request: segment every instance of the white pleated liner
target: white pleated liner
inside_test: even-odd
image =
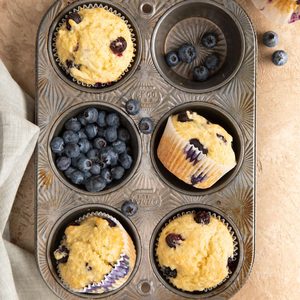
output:
[[[52,52],[56,62],[63,71],[68,75],[70,75],[72,78],[72,81],[77,83],[79,85],[86,87],[94,87],[98,88],[100,87],[82,82],[71,76],[72,75],[70,73],[61,62],[57,53],[56,44],[56,38],[59,30],[65,23],[68,16],[69,15],[74,12],[78,12],[82,9],[102,8],[114,14],[122,19],[126,24],[130,31],[133,44],[133,57],[128,67],[121,75],[117,80],[111,83],[115,83],[121,80],[130,70],[135,60],[134,60],[136,49],[137,44],[136,43],[136,37],[133,30],[132,26],[128,20],[119,12],[113,8],[106,5],[96,3],[78,6],[66,14],[63,19],[59,22],[54,31],[54,36],[52,40]],[[101,84],[101,88],[112,85],[106,83]]]
[[[63,279],[60,273],[59,266],[59,262],[57,265],[57,272],[60,279],[63,285],[68,289],[74,292],[83,293],[96,293],[98,294],[114,290],[121,286],[126,282],[132,271],[131,269],[124,277],[119,279],[109,290],[105,290],[99,287],[101,284],[105,283],[106,280],[113,271],[114,269],[118,268],[123,261],[124,261],[124,257],[128,255],[131,251],[130,247],[128,243],[126,231],[122,225],[117,219],[106,213],[102,212],[92,212],[82,216],[74,222],[80,224],[84,220],[90,217],[96,216],[102,218],[106,218],[112,220],[118,226],[122,229],[124,245],[122,253],[119,259],[113,268],[111,272],[107,275],[105,277],[102,281],[98,283],[94,283],[87,286],[83,289],[74,289],[69,286]],[[129,260],[131,259],[129,256]]]
[[[165,160],[161,161],[168,170],[180,179],[191,185],[191,180],[192,176],[196,177],[202,174],[206,176],[207,179],[199,183],[199,187],[195,186],[196,188],[200,188],[208,178],[211,183],[208,187],[212,186],[216,182],[229,171],[237,165],[225,165],[215,162],[196,147],[180,136],[177,132],[173,124],[172,117],[169,117],[158,148],[158,154],[167,151],[167,155],[165,156]],[[197,163],[190,162],[186,152],[190,149],[197,154],[193,157],[197,157]],[[164,143],[164,139],[172,140],[172,144],[168,146],[168,149],[163,149],[162,143]],[[185,179],[189,177],[189,180]],[[158,155],[159,159],[160,155]]]
[[[232,261],[236,261],[238,254],[239,249],[238,246],[238,240],[233,229],[230,225],[224,218],[217,214],[203,209],[203,210],[208,212],[211,217],[214,217],[221,221],[227,228],[232,237],[233,240],[234,250],[232,258]],[[188,211],[180,213],[178,213],[166,222],[162,227],[159,234],[157,236],[154,249],[157,266],[161,267],[159,263],[157,255],[156,256],[158,244],[160,234],[162,231],[169,223],[177,218],[187,214],[195,214],[198,210],[191,210],[193,211]],[[220,283],[213,287],[205,289],[198,292],[205,293],[209,292],[221,285],[230,278],[232,272],[228,267],[228,274]],[[165,278],[171,286],[175,288],[180,291],[187,293],[191,293],[184,290],[180,289],[175,286],[166,278]],[[200,207],[199,211],[201,211]]]

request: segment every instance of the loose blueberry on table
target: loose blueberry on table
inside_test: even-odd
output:
[[[278,66],[282,66],[286,64],[288,60],[288,55],[285,51],[281,50],[277,50],[279,51],[274,52],[272,56],[272,60],[275,65]]]
[[[122,127],[119,113],[100,110],[94,107],[89,107],[82,112],[75,116],[65,122],[63,131],[60,135],[53,138],[50,144],[50,147],[53,153],[56,166],[72,183],[81,187],[90,192],[100,192],[115,182],[121,180],[125,174],[125,170],[129,170],[132,167],[133,159],[128,149],[130,149],[131,137],[129,132],[126,128]]]
[[[272,31],[268,31],[263,34],[263,42],[265,46],[269,47],[273,47],[277,46],[277,45],[279,41],[279,39],[278,34]]]

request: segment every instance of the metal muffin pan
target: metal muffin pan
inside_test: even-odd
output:
[[[228,299],[242,287],[250,273],[254,257],[255,217],[255,114],[256,88],[256,36],[250,20],[242,8],[232,0],[211,0],[164,1],[154,0],[111,1],[108,5],[122,10],[135,27],[137,34],[137,43],[140,47],[140,61],[131,75],[104,90],[79,86],[72,82],[59,72],[53,61],[53,54],[49,45],[57,22],[73,8],[91,2],[77,1],[67,7],[67,0],[58,0],[49,9],[41,23],[37,39],[37,122],[41,129],[37,150],[36,189],[36,253],[38,266],[42,276],[50,288],[62,299],[82,299],[87,297],[117,299],[174,299],[195,298],[187,293],[179,293],[165,286],[166,282],[157,273],[153,260],[153,247],[152,240],[161,223],[175,210],[185,209],[185,204],[189,207],[201,207],[221,214],[231,225],[239,237],[240,251],[237,269],[224,284],[202,295],[197,295],[197,298]],[[69,184],[56,169],[49,146],[52,136],[61,130],[62,122],[89,104],[116,110],[121,113],[123,121],[127,123],[136,138],[136,163],[131,174],[121,184],[101,193],[95,194],[88,193]],[[128,230],[136,245],[138,257],[135,271],[127,285],[110,294],[92,295],[74,294],[63,287],[57,276],[53,259],[51,253],[59,241],[58,237],[67,223],[80,214],[85,214],[89,209],[111,212]],[[196,191],[176,180],[159,166],[159,162],[155,156],[155,150],[168,115],[187,108],[194,109],[200,112],[210,120],[224,126],[234,137],[233,147],[237,157],[237,166],[209,190]],[[157,45],[158,51],[165,51],[172,43],[171,35],[167,39],[160,31],[173,21],[170,31],[177,32],[176,26],[190,17],[203,19],[219,28],[226,40],[226,57],[233,51],[237,57],[232,66],[226,58],[219,73],[226,74],[220,82],[212,77],[210,86],[198,85],[194,87],[176,81],[174,73],[169,77],[162,71],[163,61],[162,53],[154,53]],[[131,98],[138,98],[143,106],[140,116],[130,118],[124,111],[124,101]],[[157,123],[152,136],[138,133],[137,126],[139,119],[144,116],[150,116]],[[123,202],[128,199],[134,199],[139,205],[138,213],[129,220],[118,213]],[[196,7],[206,7],[204,14],[190,16],[191,11],[196,11]],[[239,36],[240,42],[233,43],[231,38]],[[92,1],[93,3],[109,3],[105,1]],[[229,45],[236,47],[230,51]],[[232,73],[226,73],[231,67]],[[188,11],[186,7],[195,8]],[[220,24],[216,19],[223,20]],[[168,72],[176,72],[164,69]]]

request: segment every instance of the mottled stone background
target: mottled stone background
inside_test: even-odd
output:
[[[259,44],[257,95],[257,198],[256,254],[254,268],[249,280],[244,287],[233,299],[241,299],[245,300],[262,299],[295,300],[300,298],[300,219],[298,214],[300,210],[300,165],[298,157],[300,149],[300,23],[280,26],[273,24],[257,11],[249,0],[237,1],[244,7],[252,19],[260,41],[262,33],[268,30],[274,30],[280,34],[280,44],[278,48],[285,49],[289,54],[289,63],[280,69],[272,65],[270,58],[273,51]],[[33,98],[35,94],[35,44],[37,29],[43,15],[51,4],[52,0],[16,0],[12,1],[0,0],[0,56],[15,79]],[[34,252],[34,158],[29,165],[17,195],[10,221],[11,236],[14,242],[30,251]]]

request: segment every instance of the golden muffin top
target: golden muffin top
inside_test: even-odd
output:
[[[186,111],[186,112],[171,116],[172,123],[176,131],[180,136],[183,139],[187,142],[194,141],[194,145],[205,154],[216,162],[225,165],[231,166],[236,164],[235,154],[232,148],[232,143],[233,139],[231,135],[227,133],[227,131],[219,125],[211,123],[206,119],[195,112]]]
[[[59,30],[56,39],[56,50],[61,63],[69,70],[71,75],[77,80],[87,84],[109,83],[118,80],[121,76],[128,68],[134,55],[134,47],[131,35],[130,29],[122,18],[110,12],[103,8],[93,8],[91,9],[82,9],[77,12],[73,12]]]
[[[228,258],[233,256],[234,250],[233,238],[229,231],[224,223],[215,217],[210,216],[207,212],[198,212],[197,214],[193,213],[183,215],[173,220],[163,229],[159,238],[158,245],[156,252],[160,266],[162,267],[164,273],[175,287],[187,291],[201,291],[208,288],[211,288],[222,282],[227,276],[229,271],[227,266]]]
[[[122,227],[111,220],[102,218],[95,216],[91,216],[82,221],[79,225],[71,225],[66,228],[65,233],[65,237],[59,249],[55,251],[54,256],[60,262],[64,255],[63,249],[67,250],[68,257],[66,262],[58,263],[59,271],[63,281],[71,288],[76,289],[81,289],[94,282],[99,283],[104,279],[105,275],[112,271],[113,266],[116,264],[124,250],[125,239],[131,239]]]

